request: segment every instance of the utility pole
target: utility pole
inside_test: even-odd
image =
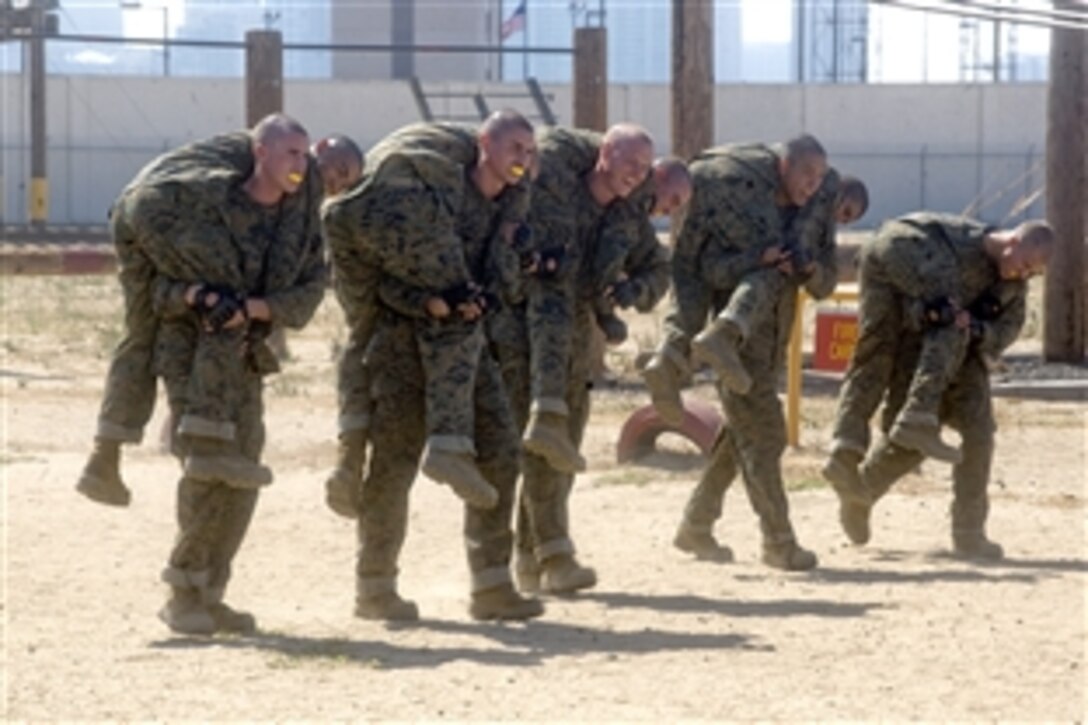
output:
[[[251,128],[263,117],[283,110],[283,63],[282,34],[277,30],[250,30],[246,34],[246,125]]]
[[[672,149],[674,154],[686,160],[713,144],[714,107],[713,52],[713,0],[673,0],[672,35]]]
[[[608,126],[607,89],[607,30],[603,27],[581,27],[574,30],[574,69],[573,110],[574,126],[603,132]]]
[[[1088,235],[1088,74],[1086,70],[1088,50],[1088,33],[1077,29],[1053,28],[1051,32],[1050,69],[1047,118],[1046,179],[1047,217],[1054,229],[1057,240],[1045,279],[1044,314],[1044,358],[1049,361],[1081,363],[1085,356],[1086,314],[1085,246]],[[1082,4],[1066,0],[1054,2],[1054,8],[1073,11],[1083,8]]]

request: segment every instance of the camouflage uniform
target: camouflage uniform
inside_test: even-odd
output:
[[[300,199],[288,198],[275,207],[263,207],[251,201],[242,189],[235,187],[222,207],[224,228],[228,229],[238,264],[236,279],[238,292],[266,300],[274,324],[298,329],[309,320],[322,297],[328,277],[320,235],[306,232],[316,220],[316,205],[299,205]],[[162,617],[176,629],[200,631],[184,623],[195,607],[206,606],[218,628],[223,628],[218,614],[233,560],[248,527],[257,500],[257,491],[183,475],[178,490],[178,536],[163,578],[173,588],[173,596]],[[239,453],[257,463],[264,441],[261,377],[268,372],[254,356],[260,344],[251,339],[245,355],[221,359],[205,368],[194,364],[204,336],[198,315],[183,300],[186,287],[220,271],[219,263],[204,270],[195,264],[180,274],[172,267],[168,276],[165,267],[175,260],[169,258],[157,272],[154,288],[155,308],[161,319],[154,352],[154,372],[163,378],[172,413],[179,418],[190,408],[189,395],[206,383],[194,384],[193,377],[227,375],[237,387],[233,420]],[[194,253],[188,261],[208,258]],[[158,261],[153,254],[148,257],[156,266]]]
[[[96,437],[123,442],[139,442],[154,405],[155,380],[151,370],[151,359],[157,320],[152,312],[151,283],[154,272],[142,245],[152,235],[171,234],[173,224],[182,222],[186,210],[160,207],[153,203],[145,205],[140,198],[144,190],[163,183],[216,185],[222,191],[234,180],[245,178],[252,172],[251,140],[246,132],[218,136],[179,148],[159,157],[146,166],[124,190],[110,212],[110,230],[118,261],[120,281],[125,303],[125,332],[112,357],[98,420]]]
[[[976,299],[997,280],[981,243],[987,228],[980,223],[949,215],[919,212],[884,223],[872,241],[863,246],[859,256],[859,329],[857,343],[841,389],[832,442],[832,452],[846,451],[862,457],[869,446],[869,421],[884,395],[895,362],[896,348],[904,325],[920,331],[922,323],[921,304],[942,297],[956,298],[961,306]],[[904,410],[908,419],[935,419],[939,402],[953,374],[958,370],[966,353],[967,335],[953,325],[926,328],[924,338],[927,342],[919,358],[921,363]]]
[[[988,361],[997,358],[1017,337],[1025,319],[1027,284],[1020,281],[996,281],[998,271],[992,261],[977,259],[965,276],[970,280],[954,289],[970,302],[977,289],[973,282],[988,278],[995,280],[986,295],[996,301],[994,318],[981,322],[961,364],[954,372],[939,402],[939,419],[958,430],[962,437],[962,461],[953,467],[952,535],[956,550],[996,558],[1001,556],[1001,548],[986,539],[984,531],[989,509],[988,488],[996,427],[993,415],[989,383]],[[913,393],[923,350],[929,343],[924,340],[925,334],[900,326],[882,424],[885,433],[890,431],[908,397]],[[869,452],[861,467],[861,480],[872,502],[883,496],[898,479],[921,463],[923,454],[897,445],[884,436]]]
[[[792,542],[793,536],[778,461],[785,446],[785,428],[777,393],[777,382],[795,311],[799,279],[787,277],[774,269],[777,278],[764,285],[746,283],[752,276],[761,277],[764,271],[742,276],[737,289],[722,288],[715,297],[728,300],[726,311],[746,295],[763,298],[769,292],[775,292],[759,304],[768,306],[771,314],[765,318],[762,314],[750,320],[751,341],[742,344],[741,357],[747,368],[755,373],[753,385],[747,394],[739,394],[723,386],[718,387],[729,422],[721,430],[712,450],[711,459],[686,505],[681,531],[708,538],[717,520],[721,517],[724,496],[741,466],[752,507],[760,517],[765,543]],[[811,254],[817,268],[803,284],[807,293],[817,299],[830,295],[837,281],[835,203],[838,191],[838,176],[831,171],[811,201],[793,215],[787,209],[781,238],[794,240]],[[696,216],[684,244],[695,244],[694,233],[707,234]],[[759,314],[759,308],[742,305]],[[704,194],[714,193],[712,188],[704,190]]]
[[[764,249],[784,242],[783,219],[774,199],[778,186],[778,152],[760,144],[721,147],[705,151],[692,160],[693,196],[672,255],[672,276],[673,302],[664,322],[664,337],[651,365],[661,369],[677,388],[690,373],[689,360],[691,339],[705,328],[712,305],[713,289],[736,289],[745,277],[754,274],[760,279],[777,279],[771,274],[762,275],[761,259]]]
[[[667,252],[658,241],[643,206],[617,201],[606,211],[595,205],[583,179],[595,164],[600,135],[555,128],[537,135],[542,172],[534,184],[530,218],[535,243],[541,251],[561,246],[565,251],[559,274],[553,278],[531,278],[526,285],[526,299],[509,303],[489,321],[489,342],[499,362],[519,430],[525,430],[531,411],[547,410],[566,415],[565,428],[576,450],[580,445],[589,413],[589,392],[592,363],[589,344],[601,293],[621,272],[639,291],[633,306],[642,312],[651,309],[667,289]],[[569,534],[568,502],[573,476],[557,469],[541,456],[526,450],[522,464],[523,481],[517,529],[520,560],[535,562],[573,554],[574,548]]]
[[[411,300],[421,314],[427,299],[476,281],[464,265],[464,238],[494,231],[477,229],[482,217],[461,207],[465,199],[473,198],[467,174],[477,160],[476,130],[450,124],[416,124],[402,129],[383,140],[366,155],[367,174],[362,183],[327,207],[324,222],[332,257],[337,295],[349,325],[349,342],[338,371],[341,434],[366,429],[369,421],[366,369],[361,362],[374,328],[379,282],[398,288],[397,298]],[[455,315],[445,322],[421,317],[416,338],[425,364],[428,439],[431,445],[459,453],[474,454],[472,411],[473,376],[484,338],[479,325],[459,322]],[[527,185],[518,185],[500,195],[503,221],[519,218],[527,205]]]
[[[367,611],[368,603],[396,596],[397,560],[406,534],[409,491],[414,479],[429,430],[425,417],[429,370],[435,360],[426,360],[418,336],[432,324],[423,308],[424,291],[387,279],[379,286],[380,305],[365,362],[371,382],[372,405],[370,437],[373,458],[362,487],[358,521],[357,612]],[[498,505],[488,510],[466,506],[464,531],[474,596],[510,586],[509,563],[512,539],[510,520],[518,471],[518,442],[498,367],[486,351],[475,358],[476,368],[471,372],[473,437],[479,470],[498,493]],[[502,237],[494,232],[502,219],[504,201],[485,199],[471,182],[463,184],[456,227],[460,232],[465,265],[476,280],[491,280],[492,248]],[[379,608],[377,616],[392,617],[388,608]]]

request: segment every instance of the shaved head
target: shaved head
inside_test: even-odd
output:
[[[270,145],[283,138],[292,135],[309,135],[307,131],[298,121],[282,113],[275,113],[264,117],[251,129],[251,136],[255,143]]]

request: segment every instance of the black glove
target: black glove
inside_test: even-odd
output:
[[[987,291],[974,300],[968,308],[972,318],[982,321],[992,321],[997,319],[1000,315],[1002,311],[1002,304],[1000,299],[991,292]]]
[[[491,291],[487,290],[481,290],[478,294],[475,300],[478,305],[482,308],[485,314],[490,314],[498,311],[502,308],[501,300],[498,295]]]
[[[210,332],[215,333],[221,332],[225,325],[239,313],[246,314],[245,297],[224,286],[214,285],[201,285],[194,296],[194,308],[204,325]],[[214,294],[217,298],[216,303],[209,305],[209,297]]]
[[[533,238],[531,229],[527,224],[521,223],[514,230],[511,237],[511,244],[512,248],[518,257],[520,266],[522,271],[528,271],[538,259],[533,246]]]
[[[475,302],[480,290],[473,283],[463,283],[442,291],[441,296],[451,309],[455,309],[461,305],[473,302]]]
[[[949,298],[945,297],[941,297],[926,302],[924,306],[924,325],[931,327],[945,327],[954,324],[956,316],[956,309]]]
[[[812,275],[808,268],[813,262],[813,255],[805,248],[799,244],[791,244],[784,249],[789,255],[789,260],[791,263],[793,271],[792,277],[801,282],[805,281]]]
[[[561,245],[538,251],[536,262],[537,266],[536,275],[541,278],[553,278],[558,276],[563,267],[563,265],[566,255],[566,248]]]
[[[640,291],[638,282],[629,279],[625,279],[613,284],[611,297],[617,306],[623,309],[627,309],[635,305],[638,300]]]

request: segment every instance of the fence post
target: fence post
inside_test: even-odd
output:
[[[1047,121],[1046,174],[1047,217],[1053,226],[1057,239],[1045,282],[1044,309],[1044,357],[1049,361],[1082,363],[1085,353],[1085,284],[1084,273],[1085,239],[1088,228],[1088,213],[1085,208],[1088,197],[1088,103],[1088,81],[1085,57],[1088,53],[1088,34],[1080,30],[1054,28],[1051,32],[1051,42]],[[1075,2],[1054,2],[1054,7],[1072,9]]]
[[[600,27],[575,28],[574,41],[574,67],[573,118],[575,127],[604,131],[608,124],[607,93],[607,37],[605,28]]]
[[[246,125],[251,128],[264,116],[283,111],[283,60],[282,37],[280,31],[266,30],[252,30],[246,32]]]

